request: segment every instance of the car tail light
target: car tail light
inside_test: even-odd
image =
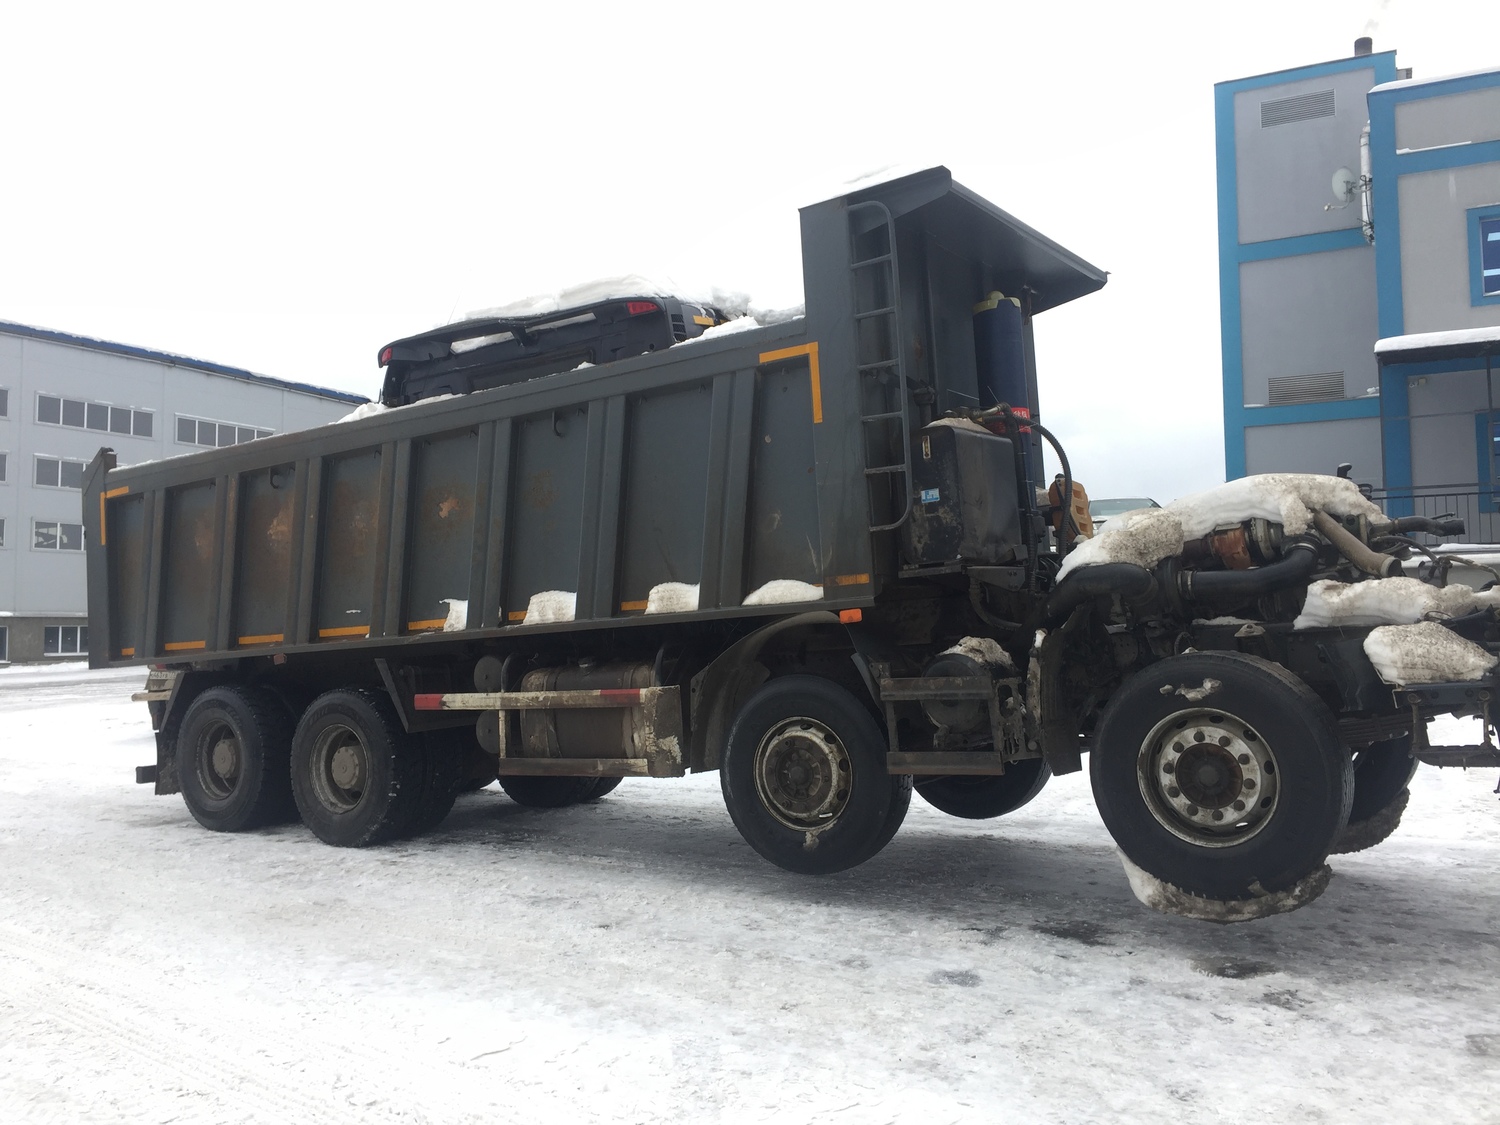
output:
[[[633,316],[646,314],[658,311],[658,304],[648,301],[628,301],[626,305],[628,313]]]
[[[393,354],[393,346],[388,345],[379,352],[378,366],[385,367],[391,361]]]

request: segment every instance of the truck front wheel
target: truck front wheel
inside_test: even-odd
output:
[[[772,680],[760,688],[742,707],[734,721],[721,757],[721,786],[730,816],[746,841],[765,858],[789,871],[823,875],[853,867],[877,853],[894,834],[910,804],[911,778],[890,776],[885,765],[885,739],[871,714],[845,689],[818,676],[794,675]]]
[[[423,762],[419,748],[404,731],[388,699],[366,689],[344,689],[327,692],[312,703],[298,724],[292,747],[292,788],[304,823],[321,841],[337,847],[360,847],[384,842],[406,831],[422,811],[424,788]]]
[[[1156,663],[1127,682],[1102,714],[1091,756],[1091,781],[1101,817],[1121,850],[1138,868],[1191,894],[1218,900],[1248,899],[1287,889],[1320,867],[1346,823],[1354,788],[1349,754],[1341,744],[1332,714],[1308,687],[1280,666],[1241,653],[1203,652],[1173,657]]]
[[[289,817],[293,809],[287,771],[292,722],[277,697],[255,687],[214,687],[199,694],[186,711],[176,740],[176,768],[185,804],[198,823],[214,831],[238,832]]]

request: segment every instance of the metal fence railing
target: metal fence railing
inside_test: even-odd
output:
[[[1471,486],[1435,486],[1403,489],[1373,489],[1370,497],[1391,516],[1418,515],[1434,518],[1455,517],[1463,520],[1466,529],[1463,535],[1441,540],[1426,535],[1417,537],[1429,545],[1437,542],[1456,543],[1500,543],[1500,511],[1496,510],[1496,493]]]

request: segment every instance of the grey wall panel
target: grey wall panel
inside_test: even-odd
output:
[[[1410,422],[1412,457],[1412,478],[1414,486],[1455,486],[1461,490],[1472,490],[1478,477],[1479,451],[1474,414],[1470,413],[1414,417]]]
[[[1240,266],[1242,334],[1243,388],[1245,405],[1263,405],[1269,402],[1268,382],[1270,378],[1343,371],[1346,398],[1360,397],[1379,380],[1372,346],[1378,335],[1374,252],[1366,246],[1349,249],[1245,263]]]
[[[1399,103],[1395,107],[1396,146],[1398,150],[1416,150],[1467,143],[1478,143],[1500,139],[1500,86]]]
[[[1407,380],[1409,414],[1415,416],[1460,413],[1468,415],[1489,409],[1491,400],[1486,391],[1483,369],[1466,372],[1452,372],[1411,377]]]
[[[1500,203],[1500,162],[1404,175],[1398,181],[1404,332],[1413,333],[1500,325],[1500,304],[1471,306],[1470,257],[1466,209]]]
[[[1246,243],[1358,227],[1360,219],[1357,203],[1341,210],[1324,211],[1324,206],[1334,202],[1330,184],[1333,173],[1341,166],[1359,172],[1359,135],[1368,118],[1365,97],[1374,82],[1373,68],[1240,92],[1234,100],[1239,242]],[[1262,104],[1332,90],[1335,112],[1331,115],[1262,126]],[[1172,185],[1182,190],[1191,190],[1191,185]]]
[[[1369,418],[1300,423],[1246,428],[1247,473],[1291,472],[1332,473],[1341,461],[1353,464],[1352,478],[1358,482],[1380,487],[1383,481],[1379,419]]]

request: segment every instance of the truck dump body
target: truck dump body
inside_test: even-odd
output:
[[[802,221],[807,314],[788,324],[695,341],[649,355],[218,451],[123,469],[97,460],[86,484],[93,661],[100,663],[197,661],[340,646],[442,644],[452,602],[467,603],[465,639],[525,630],[630,627],[645,619],[652,590],[672,582],[697,587],[697,609],[675,608],[674,620],[784,614],[786,601],[816,598],[829,611],[870,605],[900,568],[895,537],[870,530],[904,520],[912,466],[902,436],[916,423],[909,388],[929,387],[933,412],[980,402],[969,308],[988,287],[1026,290],[1036,312],[1103,285],[1104,275],[934,171],[805,208]],[[528,614],[533,596],[550,591],[553,612]],[[744,599],[770,585],[768,605],[747,606]]]

